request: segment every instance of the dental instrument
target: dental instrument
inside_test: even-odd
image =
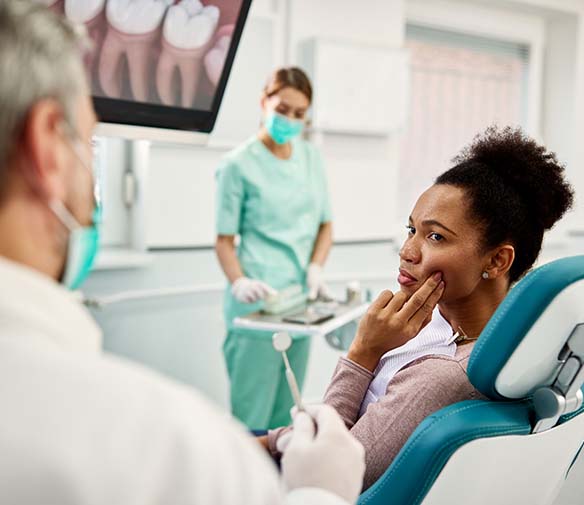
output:
[[[296,406],[299,411],[305,411],[305,410],[294,373],[290,366],[290,364],[286,352],[290,347],[292,343],[292,340],[288,332],[279,332],[274,334],[272,338],[273,342],[273,346],[276,351],[281,352],[284,362],[286,370],[286,378]]]

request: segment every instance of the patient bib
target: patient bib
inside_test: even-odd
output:
[[[377,402],[386,392],[388,384],[397,372],[410,363],[421,357],[431,355],[439,355],[454,356],[457,348],[453,338],[453,330],[449,323],[445,320],[436,306],[433,312],[431,321],[412,339],[402,346],[388,352],[382,356],[374,372],[374,378],[371,382],[362,403],[359,415],[360,418],[365,412],[369,404]]]

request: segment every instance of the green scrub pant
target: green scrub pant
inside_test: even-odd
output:
[[[223,350],[230,382],[230,396],[232,413],[250,429],[264,430],[289,425],[291,421],[290,410],[294,403],[287,383],[284,364],[281,353],[276,352],[272,345],[271,332],[259,337],[257,332],[250,332],[231,330],[227,335]],[[309,336],[295,337],[287,354],[294,373],[301,390],[304,381],[309,354],[310,340]]]

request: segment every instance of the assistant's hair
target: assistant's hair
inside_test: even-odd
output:
[[[2,190],[4,168],[10,157],[31,108],[37,101],[47,98],[53,98],[61,104],[65,118],[70,125],[75,126],[75,117],[74,110],[75,102],[82,93],[88,93],[87,81],[82,59],[89,46],[88,40],[81,28],[76,27],[63,16],[57,15],[44,6],[27,0],[0,0],[0,190]]]
[[[487,250],[505,243],[511,243],[515,249],[515,259],[509,271],[510,282],[515,282],[532,267],[541,249],[544,232],[552,228],[555,224],[573,204],[574,191],[565,178],[565,167],[558,161],[555,154],[524,134],[520,128],[507,127],[503,129],[492,126],[473,140],[453,161],[456,165],[438,177],[436,183],[456,186],[464,190],[468,198],[470,212],[483,229],[483,249]]]
[[[310,103],[312,102],[313,92],[311,83],[305,72],[301,69],[297,67],[286,67],[277,69],[270,77],[263,91],[265,96],[270,97],[286,87],[290,87],[299,91],[307,97]]]

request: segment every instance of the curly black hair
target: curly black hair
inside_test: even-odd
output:
[[[574,191],[565,178],[565,168],[557,159],[555,154],[524,134],[520,128],[507,127],[502,129],[492,126],[478,136],[452,160],[455,166],[440,175],[434,183],[452,185],[463,189],[469,198],[470,211],[484,231],[483,250],[488,250],[504,243],[511,243],[515,249],[515,259],[509,271],[509,277],[511,284],[521,278],[533,265],[541,249],[544,232],[552,228],[555,224],[573,204]]]

